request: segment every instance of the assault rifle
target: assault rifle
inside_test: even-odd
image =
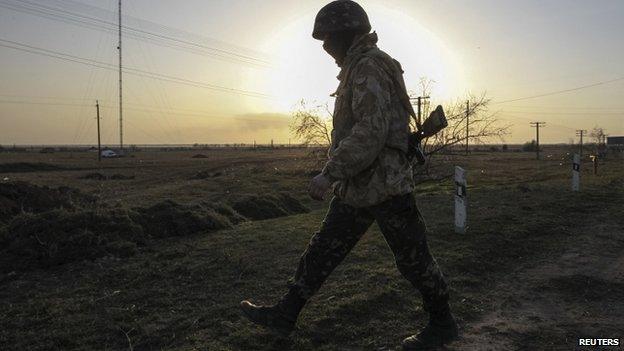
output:
[[[411,133],[408,139],[408,150],[407,155],[410,161],[415,157],[418,164],[422,165],[427,161],[421,143],[423,139],[430,137],[436,134],[440,131],[448,126],[448,123],[445,114],[441,105],[438,105],[434,111],[430,113],[429,117],[424,122],[422,126],[417,124],[417,131]]]

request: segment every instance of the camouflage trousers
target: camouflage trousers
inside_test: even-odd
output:
[[[399,272],[419,290],[423,298],[424,309],[431,313],[441,312],[448,309],[449,289],[436,261],[430,252],[426,238],[426,225],[416,205],[414,195],[410,194],[400,195],[374,206],[362,208],[356,208],[346,204],[336,197],[332,199],[329,209],[319,231],[312,238],[307,248],[301,257],[295,274],[290,283],[290,292],[305,300],[309,299],[321,286],[326,279],[341,262],[372,224],[376,220],[385,239],[393,252]]]

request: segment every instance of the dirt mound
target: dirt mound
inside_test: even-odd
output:
[[[188,206],[179,204],[171,200],[167,200],[147,208],[135,208],[134,210],[140,215],[136,220],[142,225],[146,232],[155,237],[159,238],[175,236],[183,236],[192,234],[203,231],[211,231],[231,227],[232,224],[227,217],[210,208],[205,207],[201,205]]]
[[[289,214],[297,214],[309,212],[309,209],[298,200],[287,193],[281,193],[277,195],[278,202],[280,201],[281,206],[287,210]]]
[[[18,162],[16,163],[6,163],[0,164],[0,173],[21,173],[32,172],[49,171],[67,170],[71,169],[61,166],[44,163],[36,163]]]
[[[149,243],[151,239],[198,234],[228,228],[248,219],[260,220],[309,211],[298,200],[287,194],[245,197],[231,207],[227,204],[203,202],[196,204],[180,204],[169,199],[149,207],[138,207],[131,210],[112,210],[107,208],[96,210],[96,199],[71,188],[47,188],[23,182],[0,183],[0,267],[0,271],[25,270],[37,267],[45,268],[62,264],[107,256],[126,257],[134,255],[139,247]]]
[[[95,199],[94,197],[80,192],[79,190],[66,187],[55,188],[43,187],[24,182],[12,182],[8,183],[0,183],[0,223],[7,222],[13,217],[24,212],[38,213],[54,209],[72,209],[94,203]]]
[[[247,220],[247,219],[236,211],[230,206],[226,204],[218,203],[214,203],[210,204],[202,201],[201,206],[205,207],[210,208],[215,212],[225,217],[229,220],[231,224],[235,225]]]
[[[151,239],[189,235],[231,227],[232,223],[229,218],[240,221],[244,219],[230,208],[222,205],[218,207],[222,214],[211,208],[201,205],[184,205],[168,200],[147,208],[138,208],[131,210],[106,210],[102,211],[84,210],[70,211],[59,209],[38,213],[26,213],[16,216],[5,226],[0,229],[0,266],[5,267],[7,271],[29,269],[37,267],[45,268],[61,264],[106,256],[127,257],[134,255],[139,247],[148,243]]]
[[[135,176],[128,176],[120,174],[106,175],[103,174],[98,172],[93,172],[95,173],[89,173],[78,178],[80,179],[97,180],[101,181],[110,180],[130,180],[135,179]]]
[[[23,214],[16,217],[0,232],[0,244],[3,249],[0,252],[3,267],[9,270],[20,270],[38,267],[44,268],[61,264],[111,255],[119,257],[129,257],[135,253],[138,245],[144,245],[148,239],[144,232],[143,228],[132,219],[135,215],[128,211],[113,211],[103,212],[87,211],[71,212],[60,209],[35,214]]]
[[[282,193],[277,195],[249,196],[238,201],[233,204],[232,208],[242,215],[253,220],[258,220],[274,218],[295,214],[307,212],[308,210],[304,205],[295,198],[286,193]]]

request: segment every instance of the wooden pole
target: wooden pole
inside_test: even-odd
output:
[[[579,155],[582,160],[583,154],[583,136],[586,135],[587,131],[588,130],[576,130],[576,135],[580,137],[579,154]]]
[[[465,152],[467,156],[469,152],[469,117],[470,115],[469,110],[470,104],[469,106],[469,101],[466,101],[466,148]]]
[[[101,162],[101,150],[100,123],[99,103],[98,99],[97,101],[96,99],[97,125],[97,129],[98,149],[98,162]]]
[[[410,100],[416,100],[417,102],[417,119],[416,124],[417,122],[417,129],[418,127],[419,129],[422,124],[422,104],[423,104],[425,100],[430,99],[430,96],[419,96],[415,98],[410,98]]]
[[[531,125],[536,128],[536,156],[538,161],[539,159],[540,144],[539,141],[539,130],[540,126],[545,126],[546,122],[530,122]]]
[[[122,36],[122,4],[120,0],[118,2],[118,49],[119,53],[118,57],[119,61],[119,97],[119,126],[120,148],[120,153],[123,153],[123,149],[124,145],[123,140],[123,124],[122,91]]]
[[[540,125],[539,122],[536,126],[536,145],[537,143],[536,152],[536,157],[538,161],[540,159],[539,154],[540,149],[539,136],[539,129]]]

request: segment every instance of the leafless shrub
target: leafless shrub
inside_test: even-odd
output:
[[[447,117],[448,127],[432,137],[425,140],[424,145],[428,156],[432,156],[457,144],[464,143],[468,139],[471,144],[483,144],[487,141],[493,139],[498,139],[502,141],[503,136],[508,134],[509,125],[500,125],[496,112],[490,112],[488,108],[490,101],[485,94],[479,96],[469,95],[468,99],[464,100],[460,100],[447,104],[444,109]]]
[[[606,138],[606,135],[603,128],[601,127],[595,126],[590,133],[590,136],[594,142],[598,145],[604,143],[604,139]]]
[[[448,127],[431,137],[423,140],[423,146],[427,159],[426,166],[420,169],[428,175],[434,157],[443,154],[447,154],[457,149],[459,145],[464,145],[467,139],[470,144],[483,144],[495,138],[503,142],[503,137],[509,133],[510,125],[501,125],[496,112],[491,112],[489,108],[490,100],[485,93],[477,96],[470,94],[467,98],[459,99],[443,105],[448,123]],[[420,80],[421,96],[430,96],[431,91],[434,81],[426,78]],[[423,121],[428,115],[430,110],[429,100],[424,100],[421,108]]]
[[[300,106],[297,110],[293,112],[293,120],[290,129],[294,136],[307,146],[314,146],[326,148],[331,144],[331,128],[330,123],[332,115],[327,105],[320,105],[309,107],[305,101],[301,100],[299,104]]]

